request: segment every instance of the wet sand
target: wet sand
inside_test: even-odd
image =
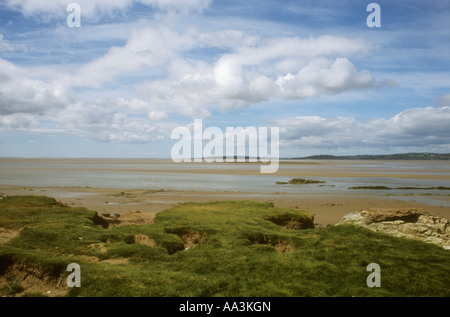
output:
[[[224,200],[250,200],[271,202],[278,207],[307,210],[314,215],[316,224],[323,226],[335,224],[347,213],[369,208],[420,208],[434,215],[450,218],[450,195],[441,191],[434,191],[425,195],[416,192],[403,196],[388,195],[375,191],[354,191],[350,190],[332,194],[328,192],[295,194],[281,192],[283,187],[273,184],[273,193],[233,191],[202,191],[170,189],[143,189],[117,188],[117,183],[104,185],[114,188],[94,188],[103,186],[90,185],[92,187],[56,186],[49,181],[49,187],[42,186],[39,178],[49,174],[60,175],[71,169],[70,175],[87,175],[94,177],[101,177],[105,175],[136,172],[143,172],[129,175],[152,175],[152,173],[167,173],[173,176],[189,173],[204,177],[212,174],[247,175],[251,176],[260,175],[260,163],[212,163],[196,164],[192,163],[174,164],[171,160],[159,159],[28,159],[0,158],[0,171],[12,176],[14,181],[21,179],[27,180],[24,175],[34,177],[32,185],[0,185],[0,196],[19,195],[44,195],[52,197],[70,206],[81,206],[101,213],[122,214],[137,210],[154,215],[179,203],[188,202],[208,202]],[[298,177],[322,177],[329,179],[336,177],[347,177],[358,180],[369,177],[374,180],[382,178],[424,180],[429,183],[450,184],[450,161],[325,161],[291,160],[280,162],[280,167],[275,176]],[[190,177],[193,181],[202,182],[198,179]],[[135,179],[131,178],[131,184],[135,184]],[[0,184],[7,179],[0,178]],[[189,183],[184,187],[189,189]],[[83,183],[83,176],[79,180]]]
[[[84,207],[96,211],[100,214],[106,213],[123,215],[131,211],[138,211],[148,213],[153,216],[162,211],[184,202],[209,202],[225,200],[249,200],[271,202],[277,207],[307,210],[314,216],[316,225],[321,226],[336,224],[346,213],[371,208],[420,208],[434,215],[450,218],[450,196],[436,196],[443,204],[427,204],[410,200],[402,200],[401,197],[360,194],[336,195],[304,195],[280,193],[266,194],[261,194],[237,192],[205,192],[193,191],[159,190],[97,188],[69,187],[31,187],[0,185],[0,194],[4,196],[17,195],[43,195],[53,197],[63,203],[73,207]]]
[[[260,174],[260,166],[269,164],[259,162],[249,163],[217,163],[174,163],[169,159],[56,159],[34,158],[0,158],[0,167],[11,168],[11,165],[21,164],[19,170],[65,171],[100,172],[105,173],[111,172],[146,173],[163,173],[176,174],[181,173],[204,174],[245,175],[254,175]],[[450,180],[450,161],[391,161],[387,160],[379,161],[355,160],[281,160],[279,164],[279,168],[277,172],[267,175],[297,177],[357,177],[366,178],[370,177],[381,178],[416,179]],[[73,167],[69,167],[64,164],[73,164]],[[233,168],[228,168],[231,164]],[[391,165],[389,169],[385,167]],[[14,165],[13,169],[18,167]]]

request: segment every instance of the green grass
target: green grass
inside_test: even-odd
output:
[[[67,276],[66,268],[69,263],[78,263],[81,267],[81,288],[72,288],[67,296],[177,296],[210,297],[214,296],[261,297],[332,296],[450,296],[450,253],[432,244],[392,237],[351,225],[332,226],[324,228],[295,230],[287,228],[310,228],[313,219],[307,212],[277,208],[267,203],[244,201],[235,202],[231,201],[198,204],[186,203],[157,214],[155,224],[104,228],[95,211],[65,206],[49,197],[18,196],[0,200],[0,225],[11,230],[21,230],[19,235],[0,246],[0,278],[5,275],[11,266],[18,263],[36,268],[47,276]],[[381,266],[381,288],[370,288],[366,285],[367,265],[374,262]],[[135,236],[139,234],[148,236],[156,243],[152,246],[136,243]],[[16,281],[12,283],[1,295],[13,295],[22,291]],[[107,252],[101,252],[95,245],[103,245]],[[96,262],[88,261],[88,257],[97,258]]]
[[[6,295],[12,296],[22,292],[24,289],[18,280],[17,280],[13,278],[8,278],[10,279],[7,279],[8,284],[5,286],[4,286],[3,290]]]

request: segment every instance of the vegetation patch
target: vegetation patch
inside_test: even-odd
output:
[[[287,182],[276,182],[276,184],[318,184],[327,183],[324,181],[315,180],[298,178],[293,178]]]
[[[270,221],[286,229],[296,230],[309,229],[314,229],[314,217],[301,214],[288,213],[284,214],[281,214],[266,218]]]

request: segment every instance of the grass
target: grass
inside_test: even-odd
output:
[[[308,179],[297,178],[293,178],[287,182],[276,182],[276,184],[318,184],[325,183],[325,181],[314,180]]]
[[[7,295],[11,296],[15,295],[24,291],[24,286],[23,288],[19,281],[13,278],[8,278],[10,279],[7,279],[8,284],[3,288],[3,292]]]
[[[19,235],[0,246],[0,279],[7,275],[8,269],[17,264],[35,268],[44,275],[56,277],[67,276],[66,268],[69,263],[78,263],[81,267],[81,288],[71,288],[67,296],[134,296],[153,296],[232,297],[365,296],[450,296],[450,253],[432,244],[392,237],[351,225],[343,225],[311,229],[312,217],[304,211],[277,208],[268,203],[245,201],[230,201],[198,204],[190,203],[181,204],[158,214],[153,224],[104,228],[95,211],[65,206],[49,197],[17,196],[0,199],[0,225],[11,230],[21,230]],[[366,285],[367,265],[374,262],[381,266],[381,288],[370,288]],[[21,289],[13,282],[1,295],[19,295]],[[136,243],[136,235],[144,235],[155,241],[154,246]],[[28,293],[37,297],[42,294]],[[95,246],[104,246],[103,251]]]

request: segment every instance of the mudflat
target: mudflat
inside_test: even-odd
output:
[[[131,211],[139,211],[154,215],[179,203],[188,202],[207,202],[229,200],[248,200],[272,202],[275,206],[309,211],[314,217],[317,225],[324,226],[337,223],[345,214],[369,208],[420,208],[434,215],[450,218],[450,190],[420,191],[416,190],[399,192],[395,191],[358,190],[347,189],[352,183],[362,181],[369,185],[374,181],[378,186],[387,180],[389,186],[420,184],[427,186],[450,186],[450,161],[346,161],[294,160],[280,161],[279,172],[261,177],[259,170],[260,163],[230,163],[174,164],[171,160],[155,159],[28,159],[1,158],[0,165],[0,195],[6,196],[17,195],[42,195],[53,197],[70,206],[82,206],[100,213],[125,214]],[[287,180],[294,177],[317,178],[328,181],[323,187],[313,187],[321,185],[276,185],[276,180]],[[195,185],[207,182],[206,190],[197,190]],[[154,183],[147,186],[141,186],[150,179],[156,179]],[[112,174],[117,178],[115,182],[110,181]],[[263,187],[252,187],[263,182]],[[84,179],[85,175],[95,175]],[[140,178],[145,175],[145,182]]]
[[[183,202],[208,202],[230,200],[247,200],[271,202],[277,207],[297,209],[309,211],[314,216],[316,224],[320,226],[335,224],[347,213],[370,208],[420,208],[434,215],[450,218],[450,196],[438,197],[442,201],[441,205],[423,203],[412,200],[403,200],[396,197],[359,194],[313,195],[303,195],[282,193],[262,194],[235,192],[209,192],[165,190],[122,189],[100,188],[63,187],[29,187],[0,185],[0,193],[5,196],[20,195],[42,195],[52,197],[70,206],[80,206],[103,213],[123,215],[131,211],[140,211],[154,215],[159,212]]]

